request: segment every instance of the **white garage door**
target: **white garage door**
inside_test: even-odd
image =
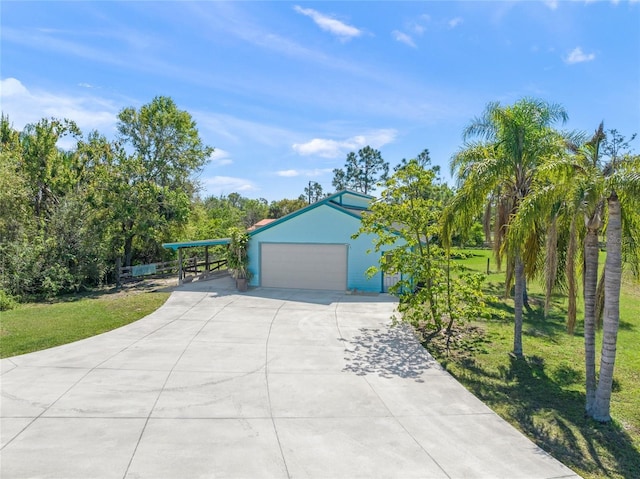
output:
[[[332,290],[346,290],[347,274],[347,245],[320,244],[262,243],[261,248],[261,286],[269,287]]]

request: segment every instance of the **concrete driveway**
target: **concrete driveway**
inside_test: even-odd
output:
[[[353,296],[329,292],[259,289],[237,295],[229,277],[185,286],[174,293],[162,308],[140,321],[114,331],[65,346],[2,360],[0,476],[4,479],[21,478],[383,478],[561,478],[578,476],[534,445],[463,388],[426,353],[405,328],[388,326],[395,303],[389,296]]]

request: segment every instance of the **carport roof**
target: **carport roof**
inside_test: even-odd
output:
[[[222,238],[220,239],[212,239],[192,241],[183,242],[167,243],[163,243],[162,246],[166,249],[171,249],[175,251],[179,249],[195,247],[201,247],[221,245],[225,245],[230,244],[230,238]]]

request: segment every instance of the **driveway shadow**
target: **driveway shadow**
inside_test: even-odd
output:
[[[273,288],[251,287],[245,293],[237,290],[234,279],[228,274],[219,274],[212,278],[185,283],[180,286],[174,286],[161,289],[158,291],[171,292],[210,292],[213,296],[220,297],[235,295],[257,298],[298,302],[322,305],[330,305],[335,303],[386,302],[396,302],[397,299],[387,294],[368,293],[352,294],[342,291],[316,290]]]
[[[347,364],[343,370],[354,373],[361,376],[373,374],[386,378],[398,377],[423,382],[423,373],[430,369],[443,370],[438,362],[418,343],[410,329],[407,325],[401,324],[389,328],[383,327],[379,329],[367,328],[360,328],[360,333],[349,339],[344,339]]]
[[[584,416],[585,392],[567,389],[566,385],[583,380],[581,371],[568,367],[553,371],[547,371],[544,359],[535,355],[523,360],[509,359],[509,365],[499,366],[497,372],[484,368],[475,361],[465,362],[466,370],[453,375],[488,406],[504,403],[505,396],[509,398],[510,415],[514,418],[521,430],[542,448],[569,467],[587,472],[594,477],[640,477],[640,452],[635,446],[633,437],[617,423],[600,424]],[[559,427],[557,431],[548,431],[542,423],[535,421],[531,411],[545,411]],[[601,464],[600,450],[608,450],[611,457],[615,458],[615,464]]]

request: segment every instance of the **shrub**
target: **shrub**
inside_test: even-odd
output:
[[[7,311],[15,308],[18,304],[15,298],[11,295],[2,289],[0,289],[0,311]]]

